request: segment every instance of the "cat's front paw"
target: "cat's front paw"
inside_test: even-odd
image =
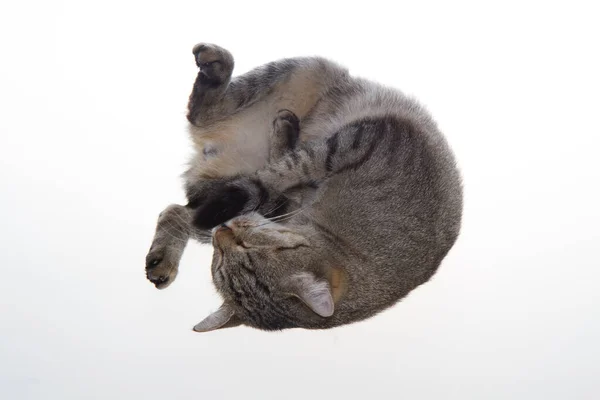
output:
[[[146,276],[148,280],[154,284],[157,289],[163,289],[167,287],[173,282],[177,275],[181,252],[179,248],[173,247],[166,245],[155,245],[150,250],[150,251],[146,257]]]
[[[200,73],[199,77],[202,83],[217,86],[229,80],[233,71],[234,63],[234,59],[230,52],[216,45],[207,43],[197,43],[192,50],[195,58],[196,64],[200,69]]]

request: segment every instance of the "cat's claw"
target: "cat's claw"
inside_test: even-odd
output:
[[[145,270],[147,279],[154,284],[157,289],[163,289],[169,286],[176,277],[178,269],[178,262],[179,260],[171,249],[167,247],[160,249],[152,249],[146,257],[146,266]]]

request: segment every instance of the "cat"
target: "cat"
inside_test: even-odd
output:
[[[200,70],[188,103],[191,136],[200,151],[185,175],[188,206],[171,206],[160,216],[155,239],[147,260],[147,275],[161,289],[174,280],[180,255],[189,237],[213,242],[214,254],[211,268],[214,283],[224,301],[222,306],[193,328],[200,332],[242,325],[265,330],[278,330],[290,328],[326,329],[363,320],[385,310],[431,278],[459,236],[462,213],[462,183],[452,151],[425,109],[398,91],[363,79],[351,77],[345,68],[323,58],[295,58],[270,63],[232,80],[233,56],[216,45],[200,44],[193,51]]]

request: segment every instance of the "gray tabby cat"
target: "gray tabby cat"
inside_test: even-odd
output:
[[[200,44],[193,51],[200,69],[189,102],[190,133],[198,151],[186,174],[187,206],[170,205],[161,215],[147,262],[147,276],[159,289],[168,286],[176,276],[179,260],[189,237],[214,243],[212,278],[225,303],[193,329],[203,332],[242,324],[269,331],[297,327],[313,329],[329,328],[365,319],[395,304],[417,286],[429,280],[459,236],[462,211],[462,187],[452,152],[430,116],[421,106],[398,91],[350,76],[346,69],[322,58],[298,58],[273,62],[232,80],[233,59],[229,52],[214,45]]]

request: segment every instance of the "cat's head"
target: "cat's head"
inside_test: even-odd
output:
[[[343,295],[346,280],[343,272],[329,254],[324,253],[324,247],[320,243],[323,239],[308,225],[278,224],[256,214],[248,214],[234,219],[213,230],[214,255],[212,265],[213,282],[224,299],[223,306],[194,327],[194,331],[203,332],[242,324],[265,330],[277,330],[296,327],[317,328],[326,324],[326,319],[331,318],[335,311],[335,304]]]

